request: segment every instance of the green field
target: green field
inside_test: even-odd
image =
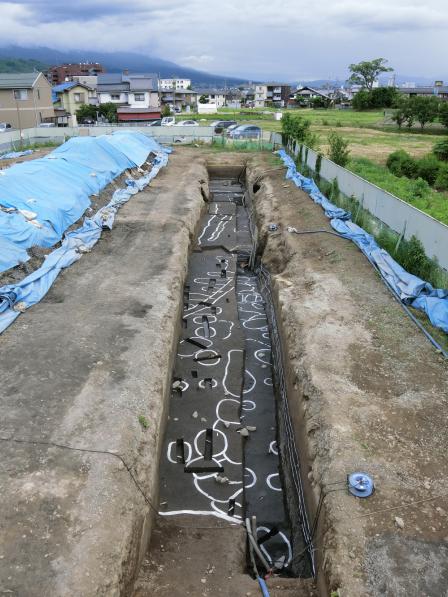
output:
[[[402,148],[415,157],[419,157],[431,151],[434,144],[440,137],[428,133],[422,133],[417,129],[410,130],[405,129],[401,131],[396,127],[386,124],[383,111],[378,111],[355,112],[351,110],[325,110],[301,109],[296,111],[297,115],[312,121],[312,129],[319,137],[319,149],[326,155],[328,148],[328,136],[331,131],[335,130],[350,142],[350,150],[353,157],[367,158],[379,164],[385,164],[389,153]],[[281,132],[281,121],[274,120],[273,112],[279,110],[267,109],[247,109],[243,111],[220,108],[217,114],[202,115],[190,113],[188,117],[196,119],[203,124],[220,119],[230,119],[246,124],[253,124],[261,127],[267,131]]]
[[[393,174],[384,166],[376,164],[370,160],[363,158],[354,158],[348,163],[347,168],[361,177],[400,198],[417,208],[427,213],[436,219],[448,225],[448,193],[444,192],[438,192],[432,189],[422,188],[419,180],[409,179],[405,177],[398,177]]]

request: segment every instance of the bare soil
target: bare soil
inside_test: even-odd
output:
[[[448,475],[446,421],[448,413],[448,364],[437,353],[388,292],[360,251],[351,242],[323,233],[298,235],[287,232],[287,225],[302,230],[331,229],[320,207],[279,172],[271,172],[261,179],[261,186],[254,199],[261,239],[263,263],[272,271],[279,323],[282,330],[287,369],[289,373],[289,402],[295,421],[297,441],[301,452],[303,475],[309,481],[308,498],[311,514],[322,491],[326,494],[315,544],[318,561],[318,582],[322,590],[339,590],[341,595],[436,596],[447,594],[448,578]],[[372,497],[362,501],[350,496],[345,489],[346,474],[359,470],[368,472],[375,479],[376,491]],[[253,158],[259,164],[252,174],[261,176],[266,166],[261,158]],[[269,222],[278,223],[279,231],[272,233],[266,231]]]

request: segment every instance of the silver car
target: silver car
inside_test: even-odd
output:
[[[228,137],[232,139],[259,139],[262,135],[262,131],[260,127],[252,125],[241,125],[228,132]]]

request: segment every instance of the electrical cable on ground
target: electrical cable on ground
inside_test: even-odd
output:
[[[95,449],[75,447],[73,446],[40,440],[32,440],[20,439],[12,437],[8,438],[0,437],[0,441],[8,442],[12,442],[20,444],[36,445],[44,445],[57,448],[87,453],[103,454],[112,456],[120,460],[129,474],[136,487],[143,497],[148,506],[157,514],[159,514],[157,509],[145,493],[135,476],[131,468],[120,454],[111,451]]]
[[[381,271],[377,266],[364,252],[363,255],[364,255],[380,277],[393,296],[401,306],[406,313],[420,330],[422,331],[427,338],[433,345],[439,353],[441,353],[448,360],[448,354],[423,325],[412,313],[405,303],[401,299],[386,279]],[[321,229],[306,231],[299,231],[292,227],[287,227],[288,232],[300,235],[320,233],[326,233],[347,240],[343,235],[327,230]]]

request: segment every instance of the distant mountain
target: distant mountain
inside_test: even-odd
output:
[[[48,65],[40,61],[32,59],[26,59],[16,58],[4,59],[0,58],[0,73],[22,73],[45,70],[48,66]]]
[[[234,86],[246,82],[244,79],[212,74],[181,66],[175,63],[158,58],[130,52],[115,52],[109,53],[91,50],[74,50],[60,51],[46,47],[27,48],[18,46],[0,47],[0,60],[9,60],[35,61],[42,65],[54,65],[69,62],[73,63],[82,62],[100,62],[108,72],[121,72],[126,68],[134,72],[151,72],[158,73],[163,78],[170,78],[174,75],[178,77],[190,78],[194,84],[206,86]]]

